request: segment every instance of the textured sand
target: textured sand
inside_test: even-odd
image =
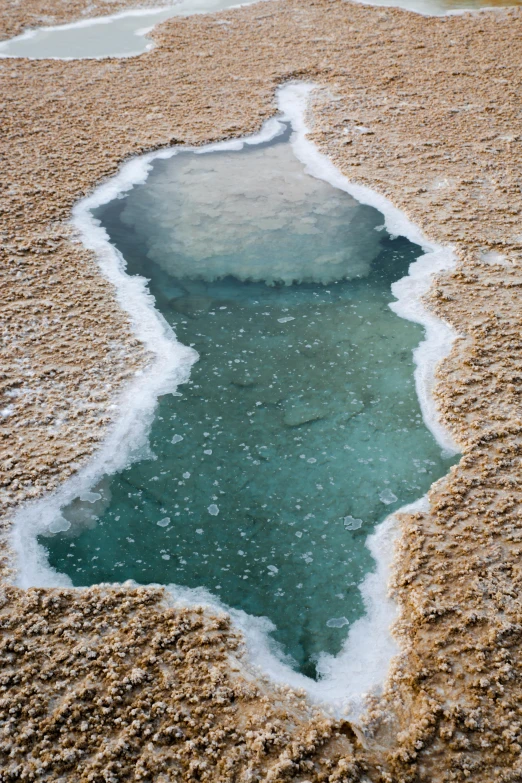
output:
[[[5,60],[0,63],[2,118],[0,211],[3,339],[1,348],[2,434],[1,477],[4,533],[15,505],[54,487],[90,456],[106,431],[111,409],[131,372],[148,361],[90,255],[75,242],[67,223],[72,205],[130,155],[171,143],[196,144],[251,132],[275,111],[274,88],[290,78],[306,78],[322,86],[312,106],[313,139],[348,177],[388,196],[433,240],[455,246],[459,268],[433,285],[429,305],[462,335],[440,372],[436,396],[444,419],[465,453],[460,465],[431,490],[432,512],[405,517],[394,579],[403,616],[398,631],[402,650],[382,699],[376,703],[364,734],[313,714],[302,700],[253,679],[240,662],[241,643],[225,621],[167,608],[163,591],[103,588],[83,591],[5,589],[0,680],[0,780],[99,781],[135,780],[230,781],[516,781],[522,779],[522,622],[520,555],[522,551],[522,385],[521,66],[522,14],[518,9],[428,20],[399,10],[355,6],[339,0],[285,0],[206,17],[169,20],[156,31],[157,49],[134,59],[74,62]],[[79,14],[85,5],[31,1],[2,8],[0,22],[8,35],[52,10],[58,22]],[[4,577],[13,563],[4,549]]]

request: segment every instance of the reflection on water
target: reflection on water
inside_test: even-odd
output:
[[[49,551],[50,564],[80,585],[125,579],[206,587],[229,605],[270,618],[278,628],[274,634],[303,672],[314,674],[314,663],[321,652],[338,653],[352,622],[364,613],[358,585],[374,564],[365,545],[366,536],[389,512],[423,495],[433,481],[448,471],[449,464],[423,423],[413,383],[412,350],[422,338],[422,328],[397,317],[389,308],[391,283],[405,274],[420,249],[404,239],[393,239],[383,231],[381,214],[309,175],[295,158],[286,134],[270,143],[233,152],[181,153],[168,160],[156,160],[146,183],[98,210],[97,215],[128,262],[128,272],[146,276],[157,304],[183,343],[193,345],[201,357],[178,395],[161,397],[149,440],[155,456],[106,479],[69,506],[54,527],[55,534],[39,538]]]

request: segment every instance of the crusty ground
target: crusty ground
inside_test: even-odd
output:
[[[162,590],[103,587],[82,591],[5,589],[2,622],[0,780],[99,781],[391,781],[520,781],[522,777],[522,570],[522,423],[520,397],[522,390],[521,62],[522,12],[517,9],[429,20],[397,9],[370,8],[336,0],[283,0],[211,16],[169,20],[156,30],[156,49],[135,59],[75,62],[5,60],[0,63],[1,139],[2,320],[5,338],[2,344],[2,472],[4,528],[8,532],[10,511],[23,500],[52,489],[93,452],[106,430],[112,404],[129,375],[148,360],[90,254],[75,243],[67,223],[72,205],[130,155],[172,143],[201,143],[253,132],[273,113],[277,84],[299,77],[321,85],[311,108],[312,138],[348,177],[386,195],[434,240],[455,247],[458,269],[433,283],[429,305],[461,335],[440,371],[436,394],[442,417],[463,449],[462,462],[431,489],[431,513],[405,516],[394,575],[395,594],[403,612],[396,632],[402,648],[382,697],[374,701],[364,733],[314,714],[302,699],[251,677],[241,661],[241,642],[225,620],[169,608]],[[5,10],[6,30],[20,29],[44,4],[29,0]],[[61,21],[68,16],[64,0],[44,3]],[[4,576],[11,567],[6,548]]]

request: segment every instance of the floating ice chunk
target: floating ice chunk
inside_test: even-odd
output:
[[[170,555],[167,554],[163,554],[162,557],[162,559],[166,560],[170,560]]]
[[[270,574],[275,576],[278,572],[279,570],[276,566],[272,565],[271,565],[267,567],[267,569],[270,573]]]
[[[340,628],[344,626],[349,624],[349,620],[344,616],[339,618],[333,618],[329,619],[326,623],[327,626],[333,628]]]
[[[387,505],[395,502],[399,498],[389,489],[387,488],[380,493],[379,498],[381,502]]]
[[[157,525],[161,527],[166,527],[170,524],[170,520],[171,521],[169,517],[165,517],[157,522]]]
[[[358,518],[353,518],[355,517],[349,515],[344,517],[344,525],[347,530],[356,530],[360,528],[363,524],[363,520]]]
[[[211,515],[216,516],[219,514],[219,509],[217,505],[216,504],[212,504],[208,506],[208,511]]]
[[[279,318],[277,319],[279,323],[286,323],[295,320],[295,318],[290,316],[286,316],[286,317]]]
[[[197,528],[195,532],[200,535],[202,535],[204,531],[202,530],[204,529],[199,528],[198,530]]]
[[[206,449],[205,451],[204,449],[204,454],[209,455],[213,454],[212,453],[212,449]]]
[[[189,479],[191,475],[190,472],[186,472],[182,474],[184,479]]]
[[[171,441],[171,443],[175,444],[182,441],[183,440],[183,436],[177,435],[178,434],[174,435]]]
[[[68,531],[72,524],[61,515],[57,517],[49,524],[48,529],[51,533],[56,533]]]
[[[95,492],[90,492],[88,491],[83,493],[79,496],[81,501],[93,503],[98,500],[102,498],[102,494]]]

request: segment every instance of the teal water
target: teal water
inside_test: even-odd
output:
[[[63,511],[70,529],[38,538],[48,551],[50,564],[78,585],[127,580],[207,588],[225,603],[254,615],[268,616],[277,627],[273,634],[301,672],[314,676],[318,654],[339,652],[350,626],[365,611],[358,586],[374,565],[364,540],[389,512],[425,494],[432,482],[447,472],[454,459],[447,459],[423,423],[413,381],[412,351],[424,336],[422,328],[397,316],[389,309],[391,283],[403,276],[420,252],[418,246],[385,233],[380,212],[355,202],[349,195],[307,175],[293,153],[287,133],[269,143],[235,151],[200,154],[183,152],[167,160],[156,160],[147,181],[94,213],[126,260],[128,273],[146,276],[157,306],[183,343],[194,346],[200,357],[178,394],[161,396],[149,440],[154,455],[110,476]]]

